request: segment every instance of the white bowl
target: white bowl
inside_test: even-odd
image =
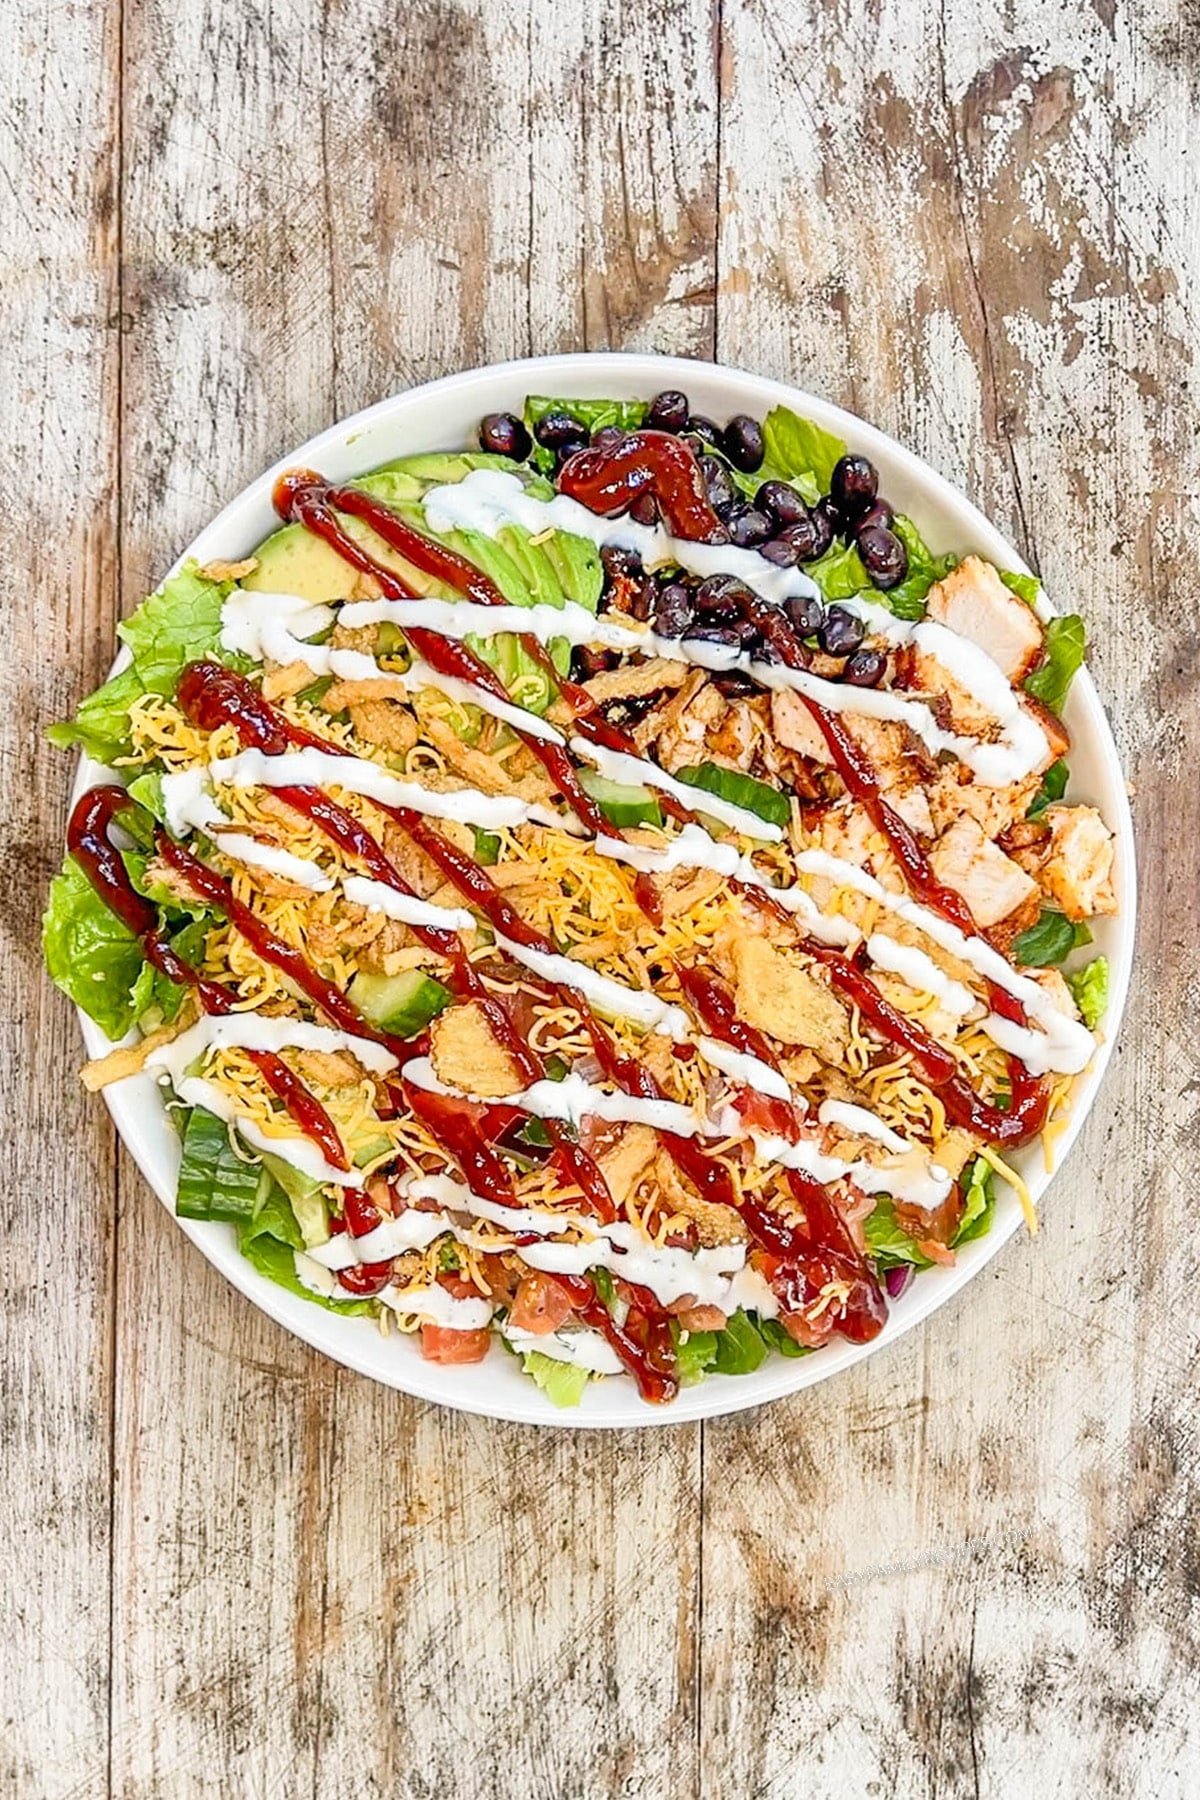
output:
[[[179,559],[237,559],[252,550],[277,523],[271,504],[272,485],[282,469],[301,464],[343,481],[405,453],[464,446],[487,411],[519,409],[527,392],[576,397],[648,397],[668,386],[684,388],[698,412],[722,419],[740,410],[759,416],[781,402],[833,431],[876,463],[888,501],[914,517],[935,552],[976,550],[1006,569],[1024,568],[1020,557],[979,511],[929,466],[884,434],[831,404],[768,379],[685,359],[616,353],[564,355],[498,365],[452,376],[389,398],[309,440],[250,485],[207,527]],[[340,1318],[272,1284],[239,1255],[232,1227],[178,1220],[181,1229],[232,1283],[274,1320],[334,1359],[392,1387],[441,1404],[497,1418],[572,1427],[644,1426],[677,1423],[754,1406],[825,1380],[892,1342],[951,1298],[995,1256],[1022,1221],[1017,1200],[1004,1188],[989,1235],[963,1247],[953,1268],[921,1272],[893,1308],[883,1332],[866,1346],[838,1341],[803,1359],[771,1358],[752,1376],[708,1378],[665,1408],[645,1404],[625,1377],[591,1384],[579,1409],[555,1410],[499,1345],[478,1366],[444,1367],[424,1361],[412,1339],[394,1333],[385,1338],[369,1319]],[[1073,685],[1065,717],[1073,738],[1071,796],[1095,803],[1117,836],[1118,916],[1096,923],[1096,946],[1111,962],[1111,995],[1103,1044],[1076,1087],[1069,1124],[1057,1143],[1060,1164],[1096,1097],[1126,1000],[1135,925],[1134,845],[1124,778],[1106,719],[1091,679],[1083,672]],[[180,1150],[152,1079],[140,1075],[106,1089],[105,1099],[127,1148],[171,1215]],[[1036,1140],[1015,1158],[1036,1202],[1050,1184]],[[88,1052],[96,1056],[111,1047],[99,1028],[80,1014]],[[106,770],[84,758],[75,792],[110,778]]]

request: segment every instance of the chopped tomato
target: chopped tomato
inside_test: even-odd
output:
[[[490,1342],[489,1329],[458,1330],[434,1324],[423,1324],[420,1329],[421,1351],[426,1359],[442,1364],[465,1364],[479,1362],[487,1355]]]
[[[438,1284],[456,1300],[481,1298],[479,1289],[470,1281],[453,1271],[444,1271],[437,1276]]]
[[[518,1286],[509,1321],[518,1329],[542,1336],[556,1331],[575,1309],[571,1294],[553,1275],[535,1271],[523,1277]]]
[[[733,1104],[747,1127],[794,1141],[800,1135],[795,1110],[785,1101],[754,1090],[745,1089],[735,1097]]]
[[[712,1305],[697,1305],[676,1313],[680,1326],[689,1333],[702,1332],[715,1332],[723,1330],[728,1322],[726,1316],[719,1307]]]

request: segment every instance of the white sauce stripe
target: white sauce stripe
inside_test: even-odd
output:
[[[414,896],[405,895],[383,882],[360,876],[347,876],[343,883],[343,892],[347,900],[368,910],[381,912],[389,918],[410,925],[430,927],[451,932],[475,931],[476,927],[475,915],[464,908],[437,905]]]
[[[867,953],[873,964],[887,972],[895,974],[908,986],[917,992],[933,995],[944,1010],[955,1018],[963,1018],[980,1004],[969,988],[949,977],[931,958],[918,948],[901,943],[884,933],[874,932],[868,937],[866,945]]]

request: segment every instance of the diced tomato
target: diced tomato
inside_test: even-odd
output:
[[[453,1271],[444,1271],[437,1276],[438,1284],[456,1300],[481,1298],[479,1289],[470,1281]]]
[[[511,1322],[517,1329],[543,1336],[556,1331],[575,1309],[571,1294],[553,1275],[535,1271],[523,1277],[518,1286],[510,1317]]]
[[[749,1089],[744,1089],[734,1098],[733,1105],[747,1127],[795,1141],[800,1134],[794,1109],[784,1100]]]
[[[712,1305],[698,1305],[676,1313],[680,1326],[689,1333],[715,1331],[722,1331],[728,1322],[726,1316],[719,1307]]]
[[[421,1351],[426,1359],[442,1364],[466,1364],[479,1362],[487,1355],[490,1342],[489,1329],[458,1330],[434,1324],[423,1324],[420,1328]]]

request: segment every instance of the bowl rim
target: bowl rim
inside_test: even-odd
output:
[[[122,1141],[146,1180],[189,1239],[240,1292],[277,1323],[338,1363],[416,1398],[500,1421],[582,1430],[680,1425],[749,1409],[818,1384],[890,1346],[948,1302],[998,1254],[1022,1222],[1016,1197],[1002,1189],[990,1233],[961,1249],[954,1268],[923,1271],[891,1309],[884,1330],[868,1344],[832,1343],[810,1358],[771,1357],[753,1375],[711,1376],[663,1408],[642,1401],[630,1382],[591,1384],[580,1408],[555,1410],[531,1381],[511,1370],[521,1387],[489,1396],[486,1376],[500,1350],[467,1370],[426,1363],[415,1351],[385,1360],[379,1346],[397,1347],[368,1320],[337,1316],[273,1284],[240,1255],[231,1227],[175,1217],[173,1172],[160,1144],[166,1116],[151,1078],[140,1074],[104,1089],[104,1099]],[[172,574],[188,560],[244,555],[253,545],[227,544],[227,536],[265,499],[280,472],[299,463],[319,465],[441,397],[458,398],[488,384],[512,383],[516,400],[535,391],[643,397],[667,385],[729,386],[729,411],[787,405],[890,467],[889,488],[896,482],[955,517],[954,536],[1007,568],[1029,573],[1026,562],[971,500],[915,452],[850,411],[788,383],[706,360],[644,352],[572,352],[482,365],[400,391],[329,426],[277,460],[229,501],[170,566]],[[1103,1038],[1072,1099],[1072,1109],[1056,1145],[1055,1169],[1026,1175],[1036,1205],[1064,1165],[1099,1092],[1120,1028],[1128,994],[1136,929],[1136,859],[1127,785],[1108,720],[1087,666],[1075,678],[1068,706],[1106,794],[1102,813],[1117,839],[1118,912],[1109,924],[1110,997]],[[112,773],[81,755],[70,800]],[[113,1047],[99,1028],[77,1008],[89,1057]],[[364,473],[387,455],[371,457],[354,472]],[[1042,616],[1054,615],[1043,589]]]

